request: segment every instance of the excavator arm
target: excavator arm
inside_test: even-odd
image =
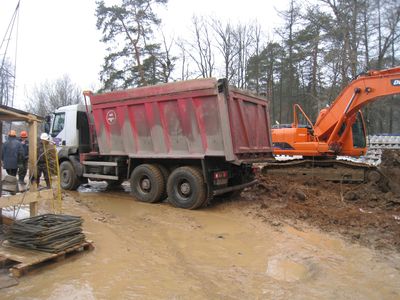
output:
[[[272,140],[275,146],[274,153],[279,154],[311,156],[327,156],[344,155],[357,156],[365,154],[366,150],[365,136],[366,132],[361,110],[364,106],[384,96],[396,94],[400,94],[400,67],[378,71],[370,71],[364,74],[360,75],[347,86],[330,106],[321,111],[314,125],[311,124],[312,129],[298,127],[296,113],[295,114],[294,123],[288,128],[272,129]],[[294,112],[298,109],[308,120],[308,118],[297,104],[294,108]]]
[[[315,135],[324,140],[332,142],[338,137],[335,136],[345,120],[353,117],[361,109],[366,105],[384,96],[396,94],[400,94],[400,67],[399,67],[378,71],[370,71],[365,74],[358,76],[358,78],[354,80],[345,88],[328,109],[320,113],[314,126]]]

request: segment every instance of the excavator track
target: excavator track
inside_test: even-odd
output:
[[[303,159],[299,160],[283,161],[273,160],[259,165],[262,167],[262,173],[267,175],[283,175],[294,176],[306,179],[313,179],[317,178],[321,180],[339,182],[353,183],[372,182],[378,182],[384,179],[385,177],[377,167],[367,164],[341,160],[331,159],[320,159],[316,160],[308,159]]]

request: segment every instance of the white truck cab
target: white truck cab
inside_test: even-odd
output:
[[[86,118],[85,122],[87,122],[86,111],[86,106],[82,104],[76,104],[74,105],[64,106],[57,109],[51,116],[48,132],[53,140],[57,146],[64,146],[77,147],[80,145],[79,134],[79,125],[80,121],[83,121],[82,118]]]

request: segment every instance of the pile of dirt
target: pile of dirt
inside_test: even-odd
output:
[[[382,152],[381,160],[381,164],[379,165],[387,167],[400,169],[400,151],[396,149],[384,149]]]
[[[244,191],[236,202],[247,213],[263,220],[278,228],[285,223],[301,229],[302,226],[313,226],[327,232],[338,233],[351,240],[376,249],[394,249],[400,252],[400,194],[391,191],[387,192],[378,185],[373,183],[356,185],[352,184],[345,184],[322,181],[317,179],[311,180],[301,180],[288,176],[282,176],[260,175],[258,184]]]
[[[388,180],[388,184],[391,191],[397,194],[400,194],[400,150],[384,149],[382,153],[381,159],[381,163],[378,169],[385,175]]]

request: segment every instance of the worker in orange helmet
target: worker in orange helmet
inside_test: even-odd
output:
[[[8,139],[3,145],[2,150],[2,154],[3,168],[6,169],[7,174],[13,176],[17,176],[18,164],[21,161],[23,153],[21,142],[17,140],[16,135],[16,130],[10,130],[8,134]]]
[[[25,184],[25,183],[24,179],[27,173],[28,167],[29,152],[28,135],[26,131],[21,131],[20,134],[20,140],[22,147],[22,158],[19,163],[18,168],[18,175],[19,183],[21,184]]]

